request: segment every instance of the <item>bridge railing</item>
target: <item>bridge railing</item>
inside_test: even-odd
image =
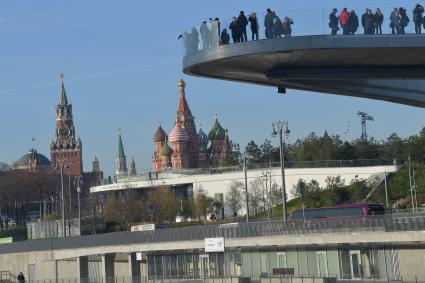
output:
[[[141,277],[137,276],[132,277],[126,276],[107,277],[77,278],[54,279],[36,280],[29,280],[28,283],[153,283],[157,282],[168,283],[177,283],[181,282],[194,283],[252,283],[329,283],[344,282],[348,283],[353,282],[372,283],[412,283],[425,282],[425,275],[401,275],[400,278],[395,279],[385,278],[377,278],[347,279],[341,280],[335,275],[320,276],[295,274],[294,276],[265,276],[259,277],[227,276],[210,276],[206,277],[200,276],[166,276],[162,277],[158,276]],[[12,283],[17,281],[8,281]]]
[[[234,44],[230,28],[232,22],[233,16],[237,18],[241,10],[244,10],[247,20],[254,11],[247,5],[234,11],[224,10],[229,12],[224,15],[216,15],[212,17],[205,13],[205,17],[195,26],[184,30],[179,38],[183,44],[185,56],[193,55],[200,51],[225,45],[220,39],[221,32],[226,29],[230,38],[230,44]],[[266,9],[270,8],[282,23],[285,17],[289,18],[294,22],[291,26],[292,32],[291,37],[318,35],[331,35],[331,29],[329,26],[329,15],[334,7],[318,8],[304,7],[301,9],[285,9],[281,7],[268,7],[264,6],[262,11],[255,11],[257,15],[259,40],[271,39],[266,37],[265,25]],[[370,8],[375,15],[377,6],[362,6],[355,5],[351,6],[347,6],[348,12],[355,11],[359,21],[359,26],[354,35],[364,35],[364,29],[362,26],[362,16],[366,8]],[[390,26],[390,17],[395,7],[385,6],[379,6],[384,18],[381,28],[383,35],[388,35],[392,33],[392,29]],[[415,33],[412,11],[414,7],[406,7],[404,2],[400,1],[397,8],[402,7],[406,8],[406,13],[410,20],[408,25],[405,29],[405,33]],[[252,41],[251,25],[248,23],[246,30],[248,41]],[[336,35],[342,36],[342,29],[340,25]],[[338,16],[344,7],[335,7],[338,10],[336,15]],[[375,26],[372,33],[376,36],[375,31]],[[279,37],[286,37],[283,33]],[[272,21],[276,24],[276,19]],[[218,17],[218,21],[214,20]]]

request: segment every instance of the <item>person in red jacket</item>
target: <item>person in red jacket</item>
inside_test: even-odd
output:
[[[339,16],[339,18],[340,24],[343,30],[343,35],[349,35],[350,33],[349,18],[349,14],[346,7],[341,12]]]

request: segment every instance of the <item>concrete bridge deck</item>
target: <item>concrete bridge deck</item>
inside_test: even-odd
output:
[[[321,35],[319,36],[301,36],[289,38],[260,40],[220,46],[195,52],[188,55],[183,59],[183,69],[185,74],[204,77],[251,83],[275,87],[283,92],[287,88],[367,98],[376,99],[422,107],[425,105],[425,55],[423,51],[425,46],[425,35],[371,35],[337,36]]]

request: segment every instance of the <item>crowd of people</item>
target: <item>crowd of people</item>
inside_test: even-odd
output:
[[[247,16],[242,10],[237,17],[233,17],[229,26],[221,29],[221,23],[219,18],[214,19],[210,18],[209,21],[203,21],[198,31],[196,28],[179,36],[179,39],[183,38],[187,54],[190,54],[200,49],[200,38],[202,41],[202,49],[204,49],[229,44],[231,40],[235,43],[248,41],[247,31],[248,25],[251,32],[251,41],[259,39],[260,24],[256,12],[254,12]],[[329,15],[329,26],[332,35],[337,35],[342,28],[342,35],[353,35],[357,33],[361,24],[364,34],[382,34],[382,26],[384,22],[384,15],[378,7],[373,14],[372,9],[366,9],[360,19],[354,10],[349,11],[345,7],[338,15],[338,11],[335,7]],[[265,38],[268,39],[286,37],[291,37],[293,21],[292,18],[286,16],[281,19],[272,9],[268,9],[264,18]],[[393,34],[403,34],[410,21],[406,9],[400,7],[393,10],[389,18],[389,25]],[[422,31],[422,26],[425,28],[424,8],[419,3],[414,6],[412,19],[415,25],[415,32],[420,35]]]
[[[378,7],[374,14],[372,10],[367,8],[361,17],[361,23],[354,10],[348,12],[347,8],[345,8],[337,15],[338,10],[334,8],[329,16],[329,26],[332,35],[336,35],[341,28],[343,35],[351,35],[356,34],[360,23],[362,24],[364,34],[382,34],[382,25],[384,21],[384,15]],[[408,25],[410,21],[405,8],[401,7],[399,8],[395,8],[391,13],[389,21],[392,34],[405,34],[405,29]],[[415,34],[421,34],[422,25],[425,29],[425,17],[423,16],[424,8],[419,3],[415,5],[412,13],[413,15],[413,21],[415,25]]]

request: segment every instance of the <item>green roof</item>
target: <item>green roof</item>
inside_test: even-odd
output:
[[[125,155],[123,146],[121,134],[119,134],[119,138],[118,151],[118,157],[124,157]]]
[[[159,153],[160,153],[161,156],[171,156],[173,152],[173,150],[171,149],[167,143],[166,142],[162,148],[161,148]]]
[[[208,138],[211,140],[223,140],[225,136],[225,131],[218,121],[218,120],[216,117],[213,126],[210,131],[208,135]]]

